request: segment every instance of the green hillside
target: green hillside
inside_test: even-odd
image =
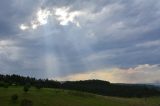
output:
[[[49,89],[45,88],[41,89],[37,89],[32,87],[27,93],[24,92],[22,87],[16,87],[2,88],[1,86],[0,91],[0,106],[20,106],[21,101],[24,99],[30,100],[33,104],[33,106],[159,106],[160,104],[160,97],[156,97],[148,98],[146,100],[143,98],[140,99],[136,98],[120,98],[110,97],[100,96],[92,94],[74,91],[63,90],[53,89]],[[11,101],[11,95],[15,94],[18,94],[18,100],[15,102]]]

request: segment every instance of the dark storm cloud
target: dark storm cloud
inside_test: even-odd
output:
[[[116,1],[110,0],[57,0],[40,0],[36,1],[30,0],[25,1],[13,0],[3,0],[0,4],[0,60],[1,73],[11,73],[34,76],[40,78],[63,76],[95,70],[107,68],[126,68],[135,67],[142,64],[160,64],[159,56],[160,49],[158,45],[160,44],[160,38],[159,34],[160,26],[159,27],[160,19],[160,2],[157,0],[151,0],[147,1],[143,0],[120,0]],[[44,25],[39,23],[37,29],[20,30],[19,26],[23,24],[31,28],[31,23],[36,20],[37,11],[41,9],[49,10],[51,14],[55,14],[48,17],[48,23]],[[54,13],[56,9],[63,9],[62,14],[58,16]],[[65,11],[69,13],[70,19],[65,19],[63,15],[68,13],[63,13]],[[59,24],[62,22],[67,20],[66,25]]]
[[[28,16],[32,15],[32,14],[37,8],[37,4],[39,7],[39,3],[35,1],[29,0],[25,1],[13,0],[1,0],[0,7],[0,39],[1,37],[5,38],[15,36],[17,33],[18,35],[19,29],[19,24],[20,24],[24,21],[29,19],[30,17]]]

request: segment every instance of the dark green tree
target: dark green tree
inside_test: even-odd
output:
[[[23,89],[23,91],[27,93],[29,91],[30,87],[30,85],[28,84],[26,84]]]

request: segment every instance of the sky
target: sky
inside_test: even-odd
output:
[[[45,78],[57,80],[77,80],[96,79],[105,80],[116,83],[160,83],[160,15],[160,0],[1,0],[0,7],[0,74],[15,74],[40,78]]]

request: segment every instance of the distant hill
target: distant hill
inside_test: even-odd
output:
[[[20,85],[22,86],[26,84],[30,84],[32,86],[43,88],[55,88],[64,89],[81,91],[86,92],[93,93],[106,96],[126,97],[143,97],[156,96],[160,96],[160,91],[156,86],[147,84],[126,84],[120,83],[122,84],[115,83],[111,83],[108,81],[96,80],[92,80],[74,81],[66,81],[62,83],[58,81],[51,80],[45,79],[38,79],[27,77],[16,75],[0,75],[0,86],[11,85]]]
[[[160,91],[159,90],[158,91],[156,87],[152,85],[142,84],[124,84],[120,83],[122,84],[115,83],[117,84],[111,83],[107,82],[109,81],[93,80],[86,80],[84,81],[68,81],[62,84],[62,88],[66,89],[75,90],[84,91],[98,94],[102,95],[123,97],[143,97],[152,96],[156,96],[160,95]]]

